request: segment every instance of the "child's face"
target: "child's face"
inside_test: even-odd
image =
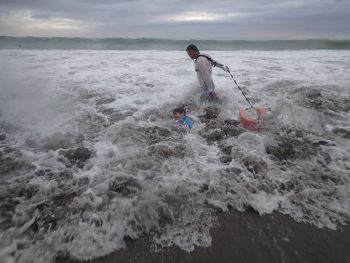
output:
[[[178,118],[179,120],[182,115],[183,117],[183,114],[176,112],[173,113],[174,119],[178,120]]]

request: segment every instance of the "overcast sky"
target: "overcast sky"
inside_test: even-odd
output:
[[[77,0],[0,0],[0,35],[13,36],[41,36],[50,37],[54,36],[73,37],[123,37],[138,38],[142,37],[180,39],[207,39],[230,40],[244,39],[249,40],[284,39],[337,38],[350,38],[350,0],[238,0]]]

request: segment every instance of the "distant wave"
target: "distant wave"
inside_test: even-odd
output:
[[[350,50],[350,40],[337,40],[321,39],[299,40],[281,40],[253,41],[238,40],[230,41],[206,40],[175,40],[144,38],[135,39],[121,38],[104,38],[99,39],[85,38],[70,38],[56,37],[52,38],[34,37],[14,37],[0,36],[0,49],[48,49],[71,50],[184,50],[188,44],[192,43],[196,44],[203,50]]]

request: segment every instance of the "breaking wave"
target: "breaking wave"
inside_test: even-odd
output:
[[[112,52],[100,51],[91,52],[79,51],[1,51],[2,80],[0,114],[0,256],[6,262],[53,262],[60,256],[83,260],[104,256],[124,247],[126,239],[136,239],[147,233],[157,248],[175,245],[190,252],[197,246],[211,246],[210,228],[216,224],[217,213],[235,209],[243,212],[250,208],[261,214],[276,212],[290,215],[295,220],[333,229],[349,220],[350,216],[349,96],[348,92],[350,63],[349,53],[303,52],[260,53],[240,52],[217,52],[212,54],[233,65],[232,71],[242,82],[243,89],[256,104],[272,107],[272,115],[260,133],[243,130],[237,119],[238,109],[244,102],[239,93],[232,93],[232,81],[217,70],[214,75],[221,101],[218,106],[204,107],[197,104],[197,92],[192,64],[184,59],[184,52],[116,51]],[[173,124],[171,111],[183,102],[196,125],[189,134]],[[327,79],[318,78],[324,71],[328,72]],[[257,65],[264,65],[257,72]]]

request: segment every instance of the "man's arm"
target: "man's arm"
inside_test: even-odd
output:
[[[229,67],[219,63],[217,63],[216,66],[217,67],[227,72],[230,72]]]

